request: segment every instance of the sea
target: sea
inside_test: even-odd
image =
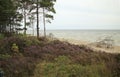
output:
[[[51,35],[52,33],[52,36],[56,37],[54,38],[69,40],[74,40],[81,41],[92,42],[90,43],[94,42],[107,38],[108,38],[113,40],[115,45],[120,46],[120,30],[48,30],[46,31],[47,35]],[[34,34],[32,30],[27,31],[28,34],[33,35],[33,33],[35,37],[36,36],[36,32],[35,30]],[[44,32],[43,34],[44,31],[40,31],[40,35],[42,35],[43,37]]]

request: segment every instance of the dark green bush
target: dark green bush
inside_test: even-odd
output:
[[[17,34],[13,31],[11,32],[6,32],[8,31],[1,33],[5,36],[3,37],[12,37],[16,35],[19,35]]]
[[[120,54],[119,54],[117,55],[116,56],[117,62],[120,63]]]
[[[4,35],[2,34],[0,34],[0,40],[4,38]]]
[[[18,36],[14,37],[5,38],[2,40],[0,40],[0,53],[12,53],[12,45],[15,44],[18,46],[20,52],[23,52],[25,47],[33,45],[39,45],[39,43],[40,43],[38,39],[34,37],[26,37],[22,36],[24,37],[20,36]]]
[[[4,59],[2,60],[7,59],[12,57],[12,56],[6,53],[7,54],[0,54],[0,58],[1,60]]]
[[[12,46],[14,43],[19,47],[19,51],[23,51],[23,48],[26,46],[25,41],[25,40],[18,37],[11,37],[7,38],[4,38],[4,39],[0,41],[0,53],[4,54],[7,53],[12,54],[12,49],[11,51]]]
[[[117,54],[116,57],[117,62],[115,66],[114,65],[113,77],[120,77],[120,54]]]
[[[111,73],[109,72],[108,71],[106,65],[105,67],[105,63],[103,63],[95,65],[88,65],[84,66],[80,64],[72,63],[71,62],[71,61],[68,57],[64,56],[59,56],[57,59],[56,57],[54,62],[43,62],[37,65],[36,69],[34,73],[34,77],[111,77]]]

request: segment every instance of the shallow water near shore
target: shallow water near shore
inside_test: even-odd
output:
[[[101,39],[104,39],[106,37],[110,37],[113,41],[114,39],[114,45],[120,46],[120,30],[47,30],[47,34],[48,36],[51,32],[54,36],[55,37],[61,39],[72,41],[73,39],[73,41],[77,41],[82,42],[80,41],[87,42],[95,42]],[[29,34],[32,34],[32,30],[30,30],[26,32]],[[43,35],[43,31],[40,31],[40,34]],[[35,34],[33,35],[36,35],[36,31]]]

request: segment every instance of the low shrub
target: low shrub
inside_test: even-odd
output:
[[[4,35],[2,34],[0,34],[0,40],[4,38]]]
[[[99,51],[96,51],[84,45],[74,45],[67,42],[62,42],[58,40],[49,40],[42,38],[37,39],[36,37],[20,36],[14,36],[16,37],[12,37],[1,39],[0,42],[0,65],[5,74],[6,77],[32,77],[30,76],[34,75],[34,77],[49,77],[47,76],[54,77],[82,77],[111,77],[111,73],[112,75],[112,77],[118,77],[120,76],[119,72],[120,72],[119,68],[120,64],[120,59],[119,55],[111,54]],[[41,62],[36,66],[36,64],[39,62],[37,61]],[[36,71],[33,70],[36,68]],[[16,53],[15,55],[13,54]]]
[[[6,53],[7,54],[0,54],[0,60],[4,60],[12,57],[12,56]]]
[[[13,52],[14,53],[19,53],[19,47],[14,43],[11,48],[11,49]]]
[[[19,52],[23,52],[25,47],[33,45],[39,45],[39,43],[40,43],[38,39],[34,37],[26,37],[22,36],[24,37],[20,36],[16,37],[18,36],[14,37],[5,38],[2,40],[0,40],[0,53],[5,53],[3,54],[7,53],[12,54],[13,48],[12,50],[13,44],[17,44],[15,45],[19,48]]]
[[[117,54],[116,57],[117,62],[115,66],[114,65],[113,77],[120,77],[120,54]]]
[[[2,68],[5,74],[5,77],[29,77],[33,76],[33,72],[36,65],[36,60],[34,58],[28,57],[22,57],[18,56],[20,57],[17,56],[16,57],[12,57],[6,60],[3,61],[5,62],[1,64],[1,68]]]
[[[15,35],[15,33],[13,32],[3,32],[2,34],[6,37],[10,37]]]
[[[4,39],[0,41],[0,53],[3,54],[7,53],[12,54],[12,49],[11,49],[13,44],[15,44],[19,47],[19,51],[23,51],[23,49],[25,46],[25,40],[18,37],[10,37],[8,38],[4,38]]]
[[[96,65],[88,65],[84,66],[80,64],[72,63],[71,62],[71,61],[68,57],[64,56],[60,56],[57,58],[55,58],[54,62],[50,63],[52,62],[43,62],[37,65],[36,69],[34,73],[34,77],[111,77],[111,74],[107,68],[104,63],[103,63]]]

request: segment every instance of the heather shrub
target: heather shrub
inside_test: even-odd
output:
[[[14,37],[5,38],[2,40],[0,40],[0,53],[10,53],[11,54],[13,50],[14,49],[17,47],[19,48],[16,50],[19,50],[19,52],[23,52],[25,47],[33,45],[39,45],[40,43],[38,39],[34,37],[26,37],[22,36],[24,37],[20,36],[16,37],[18,36]],[[12,45],[17,44],[14,46]],[[15,48],[11,48],[14,47],[15,47]]]
[[[58,40],[50,40],[46,38],[42,37],[37,39],[36,37],[24,36],[14,36],[16,37],[12,37],[1,39],[0,42],[0,65],[3,70],[5,73],[5,77],[30,77],[34,75],[34,77],[49,77],[47,76],[54,77],[111,77],[111,73],[112,75],[112,77],[118,77],[120,76],[119,71],[120,73],[119,67],[120,69],[120,56],[99,51],[96,51],[84,45],[79,45],[81,46],[71,44],[67,42],[62,42]],[[22,54],[22,56],[20,55],[18,54]],[[13,54],[16,53],[15,55]]]
[[[19,48],[20,53],[22,50],[23,52],[23,48],[26,46],[25,41],[25,40],[18,37],[11,37],[7,38],[4,38],[4,39],[0,41],[0,53],[4,53],[3,54],[7,53],[12,54],[12,49],[11,49],[13,44],[16,44]]]
[[[45,41],[45,42],[49,40],[45,37],[39,37],[38,40],[41,41]]]
[[[120,54],[117,54],[116,57],[117,62],[115,66],[114,65],[113,77],[120,77]]]
[[[40,58],[41,57],[43,52],[41,52],[41,48],[38,46],[30,46],[24,49],[24,54],[25,56],[29,56],[37,58]]]
[[[116,57],[118,63],[120,63],[120,54],[117,54]]]
[[[54,59],[57,64],[60,65],[66,65],[71,63],[71,60],[66,56],[58,56],[58,57]]]
[[[7,54],[0,54],[0,60],[2,60],[7,59],[12,57],[12,56],[6,53]]]
[[[33,72],[36,64],[36,60],[34,58],[28,57],[23,57],[19,56],[19,58],[17,55],[16,57],[12,57],[6,60],[5,59],[3,64],[1,64],[1,68],[2,68],[5,74],[5,77],[29,77],[33,76]]]
[[[88,65],[84,66],[80,64],[72,63],[72,62],[68,57],[64,56],[59,56],[59,57],[54,59],[54,62],[48,62],[44,61],[44,62],[38,64],[36,68],[34,73],[34,77],[111,77],[111,73],[109,72],[108,72],[107,68],[104,63],[103,63],[96,65]]]
[[[26,46],[39,45],[40,43],[40,41],[35,37],[29,37],[31,36],[23,38],[25,41]]]

